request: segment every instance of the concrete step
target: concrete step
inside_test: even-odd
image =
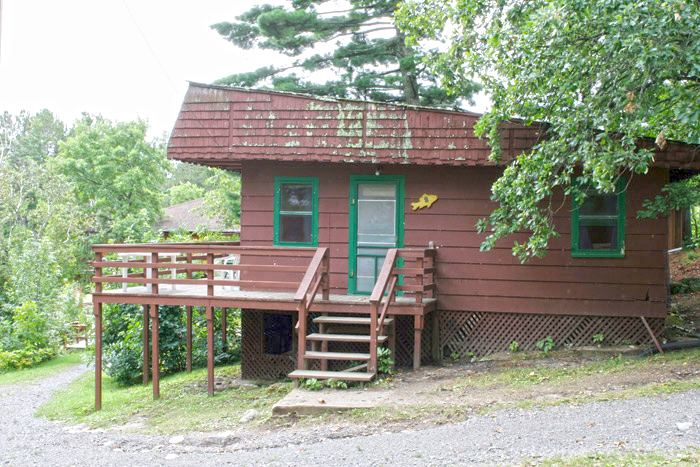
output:
[[[370,325],[370,317],[332,316],[320,316],[313,319],[313,323],[324,324],[340,324],[363,325]],[[390,317],[386,317],[383,324],[386,325],[390,325],[394,319]]]
[[[335,334],[329,334],[313,333],[306,336],[306,340],[313,341],[322,341],[345,342],[349,342],[370,343],[370,336],[368,335]],[[377,335],[377,343],[382,344],[388,340],[388,336],[384,335]]]
[[[318,380],[323,380],[334,379],[346,381],[352,381],[367,382],[373,379],[376,373],[362,372],[334,371],[302,370],[296,370],[288,375],[291,378],[308,378],[306,379],[314,378]]]
[[[367,361],[371,358],[369,353],[360,353],[338,352],[307,351],[303,357],[308,359],[331,360],[350,360]]]

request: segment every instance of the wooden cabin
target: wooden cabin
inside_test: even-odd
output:
[[[168,146],[169,158],[241,172],[242,180],[241,244],[96,245],[95,308],[99,328],[102,302],[140,303],[154,321],[152,340],[157,343],[157,305],[184,304],[191,320],[191,306],[206,307],[211,337],[213,309],[242,309],[242,372],[244,378],[305,377],[370,380],[376,372],[378,347],[388,346],[399,365],[441,360],[441,355],[481,355],[506,350],[513,341],[522,349],[533,349],[536,342],[550,335],[557,345],[588,346],[596,334],[603,334],[605,344],[647,343],[662,330],[668,295],[667,252],[669,223],[668,219],[637,219],[636,212],[668,182],[671,168],[700,169],[696,148],[669,142],[647,174],[630,180],[614,195],[591,195],[580,208],[563,198],[554,222],[561,236],[551,242],[547,256],[522,265],[511,253],[512,238],[498,243],[493,251],[479,251],[484,237],[476,232],[476,221],[491,213],[490,188],[503,169],[488,160],[489,146],[473,134],[478,114],[356,101],[325,99],[295,94],[190,84]],[[513,122],[503,126],[503,149],[507,160],[537,143],[540,129]],[[157,345],[153,345],[154,393],[157,397]],[[210,339],[210,394],[213,390],[213,343]],[[144,345],[148,345],[147,325],[144,331]]]

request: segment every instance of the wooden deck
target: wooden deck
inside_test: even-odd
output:
[[[92,299],[105,303],[122,303],[197,306],[202,308],[207,306],[259,310],[297,311],[297,303],[294,292],[272,291],[237,290],[229,286],[214,286],[213,296],[207,295],[207,285],[186,284],[178,286],[174,289],[168,286],[161,286],[157,295],[149,292],[145,286],[128,287],[126,291],[120,289],[106,290],[99,294],[94,294]],[[370,295],[353,295],[329,294],[328,301],[318,297],[314,302],[313,312],[355,313],[360,306],[364,311],[370,304]],[[424,314],[433,310],[437,302],[436,298],[423,298],[421,303],[416,303],[415,297],[401,296],[395,298],[392,302],[389,315],[407,315]]]
[[[328,343],[349,341],[369,343],[369,351],[363,358],[367,372],[353,377],[369,380],[377,373],[377,347],[386,341],[393,350],[395,345],[392,315],[414,316],[414,368],[420,366],[421,338],[426,316],[436,309],[437,300],[434,296],[434,249],[390,249],[371,295],[331,294],[329,282],[329,248],[294,248],[242,247],[236,242],[209,243],[94,245],[95,290],[92,296],[96,321],[96,409],[101,408],[102,309],[103,303],[120,303],[139,304],[143,306],[143,348],[150,349],[154,399],[159,397],[159,305],[185,306],[187,313],[187,368],[191,370],[192,334],[192,307],[205,307],[207,321],[208,391],[211,396],[214,392],[214,308],[221,308],[224,333],[226,309],[296,312],[297,369],[289,377],[305,377],[314,371],[307,368],[310,360],[319,360],[321,368],[317,376],[345,379],[345,372],[327,372],[328,360],[357,360],[357,354],[342,352],[328,352]],[[338,320],[368,328],[367,335],[353,335],[314,333],[307,335],[307,321],[313,316],[325,315],[327,321]],[[144,352],[144,384],[148,382],[148,353]],[[348,313],[363,315],[366,318],[344,317]],[[438,350],[436,337],[431,348],[435,355]],[[383,329],[392,328],[391,336],[384,335]]]

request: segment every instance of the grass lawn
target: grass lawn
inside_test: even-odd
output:
[[[409,405],[352,410],[340,415],[330,414],[321,417],[337,420],[348,416],[356,421],[367,420],[378,420],[384,422],[396,422],[417,420],[441,423],[460,421],[475,413],[487,414],[497,410],[515,407],[524,408],[652,396],[675,393],[700,388],[700,349],[688,349],[640,359],[616,358],[566,367],[533,366],[495,369],[477,372],[447,380],[434,390],[439,394],[446,394],[437,404],[434,399],[429,402]],[[545,398],[535,396],[541,390],[554,396]],[[463,396],[471,396],[472,402],[462,403]],[[589,391],[580,391],[590,385],[595,388]],[[487,403],[492,399],[498,399],[498,403]]]
[[[642,359],[616,358],[564,367],[539,365],[536,358],[528,367],[506,367],[475,372],[468,375],[457,373],[454,377],[415,394],[410,405],[352,410],[348,412],[299,417],[291,421],[275,418],[270,427],[282,427],[298,423],[302,425],[328,422],[373,423],[399,422],[409,424],[417,420],[437,424],[462,420],[470,415],[511,407],[526,407],[608,400],[678,392],[700,387],[700,349],[690,349]],[[166,434],[190,431],[210,431],[230,429],[248,409],[254,408],[262,414],[254,423],[261,424],[271,420],[271,407],[293,388],[292,382],[280,382],[268,386],[234,388],[219,392],[212,399],[206,395],[206,369],[202,368],[189,373],[181,373],[161,379],[161,399],[153,401],[151,386],[121,387],[109,378],[103,376],[103,411],[94,412],[94,373],[85,374],[40,409],[38,415],[52,419],[103,427],[125,425],[131,430]],[[236,379],[240,374],[240,365],[216,367],[217,379]],[[539,398],[533,396],[542,390],[552,392],[557,397]],[[465,402],[465,395],[471,395],[475,401]],[[412,384],[403,390],[417,390]],[[499,403],[488,403],[496,397]],[[581,393],[590,384],[592,389]]]
[[[562,457],[549,459],[532,463],[527,462],[523,465],[536,465],[542,467],[590,467],[610,467],[619,466],[632,467],[677,466],[695,466],[700,464],[700,450],[695,449],[678,452],[630,453],[619,453],[596,454],[562,458]]]
[[[611,358],[578,366],[549,368],[545,366],[533,367],[510,368],[458,378],[453,384],[440,388],[444,390],[467,391],[476,388],[483,388],[509,386],[513,391],[543,384],[554,385],[565,385],[577,380],[600,374],[612,375],[644,372],[667,366],[680,369],[692,363],[694,367],[700,359],[700,348],[670,352],[663,355],[656,355],[641,359],[631,358]]]
[[[126,425],[129,430],[168,434],[190,431],[211,431],[227,429],[236,424],[244,413],[253,407],[262,414],[255,420],[260,423],[270,419],[272,405],[286,395],[293,387],[293,383],[276,383],[268,386],[235,388],[216,393],[214,397],[208,397],[206,387],[207,368],[194,370],[190,373],[180,373],[162,378],[160,387],[161,399],[153,401],[152,387],[140,385],[128,387],[119,386],[110,378],[103,376],[103,410],[94,412],[94,373],[86,374],[55,395],[52,400],[40,408],[36,415],[55,420],[62,420],[74,423],[85,423],[94,427],[112,427],[116,425]],[[240,364],[216,367],[217,378],[224,377],[236,378],[240,373]]]
[[[48,377],[61,372],[72,366],[80,364],[84,364],[83,358],[85,351],[71,351],[52,360],[44,362],[36,366],[30,368],[8,372],[0,374],[0,386],[21,383],[30,383],[36,380]]]

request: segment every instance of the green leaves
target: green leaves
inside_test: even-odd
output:
[[[429,105],[442,105],[453,106],[459,97],[469,97],[478,86],[470,82],[460,89],[461,95],[451,95],[436,85],[435,78],[420,65],[425,52],[418,52],[412,45],[406,45],[404,35],[396,30],[393,19],[398,2],[394,0],[351,0],[341,7],[329,0],[296,0],[291,3],[291,9],[266,5],[255,7],[237,18],[239,22],[221,22],[211,27],[236,46],[246,49],[257,48],[273,50],[297,59],[280,66],[264,67],[251,72],[239,73],[217,80],[214,84],[250,87],[271,86],[276,90],[308,93],[325,96],[367,99],[377,101]],[[323,51],[311,55],[311,49]],[[313,80],[315,74],[320,74],[320,80]]]
[[[77,121],[68,138],[60,146],[59,155],[56,159],[56,167],[74,187],[75,195],[82,208],[93,220],[93,228],[102,235],[102,240],[111,239],[115,241],[138,240],[149,231],[162,210],[160,190],[165,178],[166,162],[163,144],[157,141],[151,142],[146,141],[147,124],[143,121],[114,123],[101,117],[86,116]]]
[[[654,156],[654,149],[641,149],[638,144],[640,137],[655,139],[661,148],[667,139],[700,144],[700,28],[700,6],[697,2],[640,0],[549,0],[517,1],[457,0],[408,0],[400,12],[401,26],[413,40],[447,36],[451,43],[448,50],[428,58],[428,64],[448,89],[455,91],[474,75],[480,79],[493,100],[492,109],[477,123],[477,134],[488,138],[492,147],[492,160],[501,160],[500,127],[511,118],[519,118],[529,125],[545,121],[540,141],[527,153],[510,162],[501,179],[493,187],[492,198],[500,207],[478,227],[489,234],[483,248],[491,248],[496,240],[524,230],[530,234],[528,242],[514,245],[514,253],[524,260],[545,253],[548,239],[555,235],[552,217],[565,200],[578,192],[571,184],[574,176],[604,191],[611,191],[620,175],[645,173]]]

